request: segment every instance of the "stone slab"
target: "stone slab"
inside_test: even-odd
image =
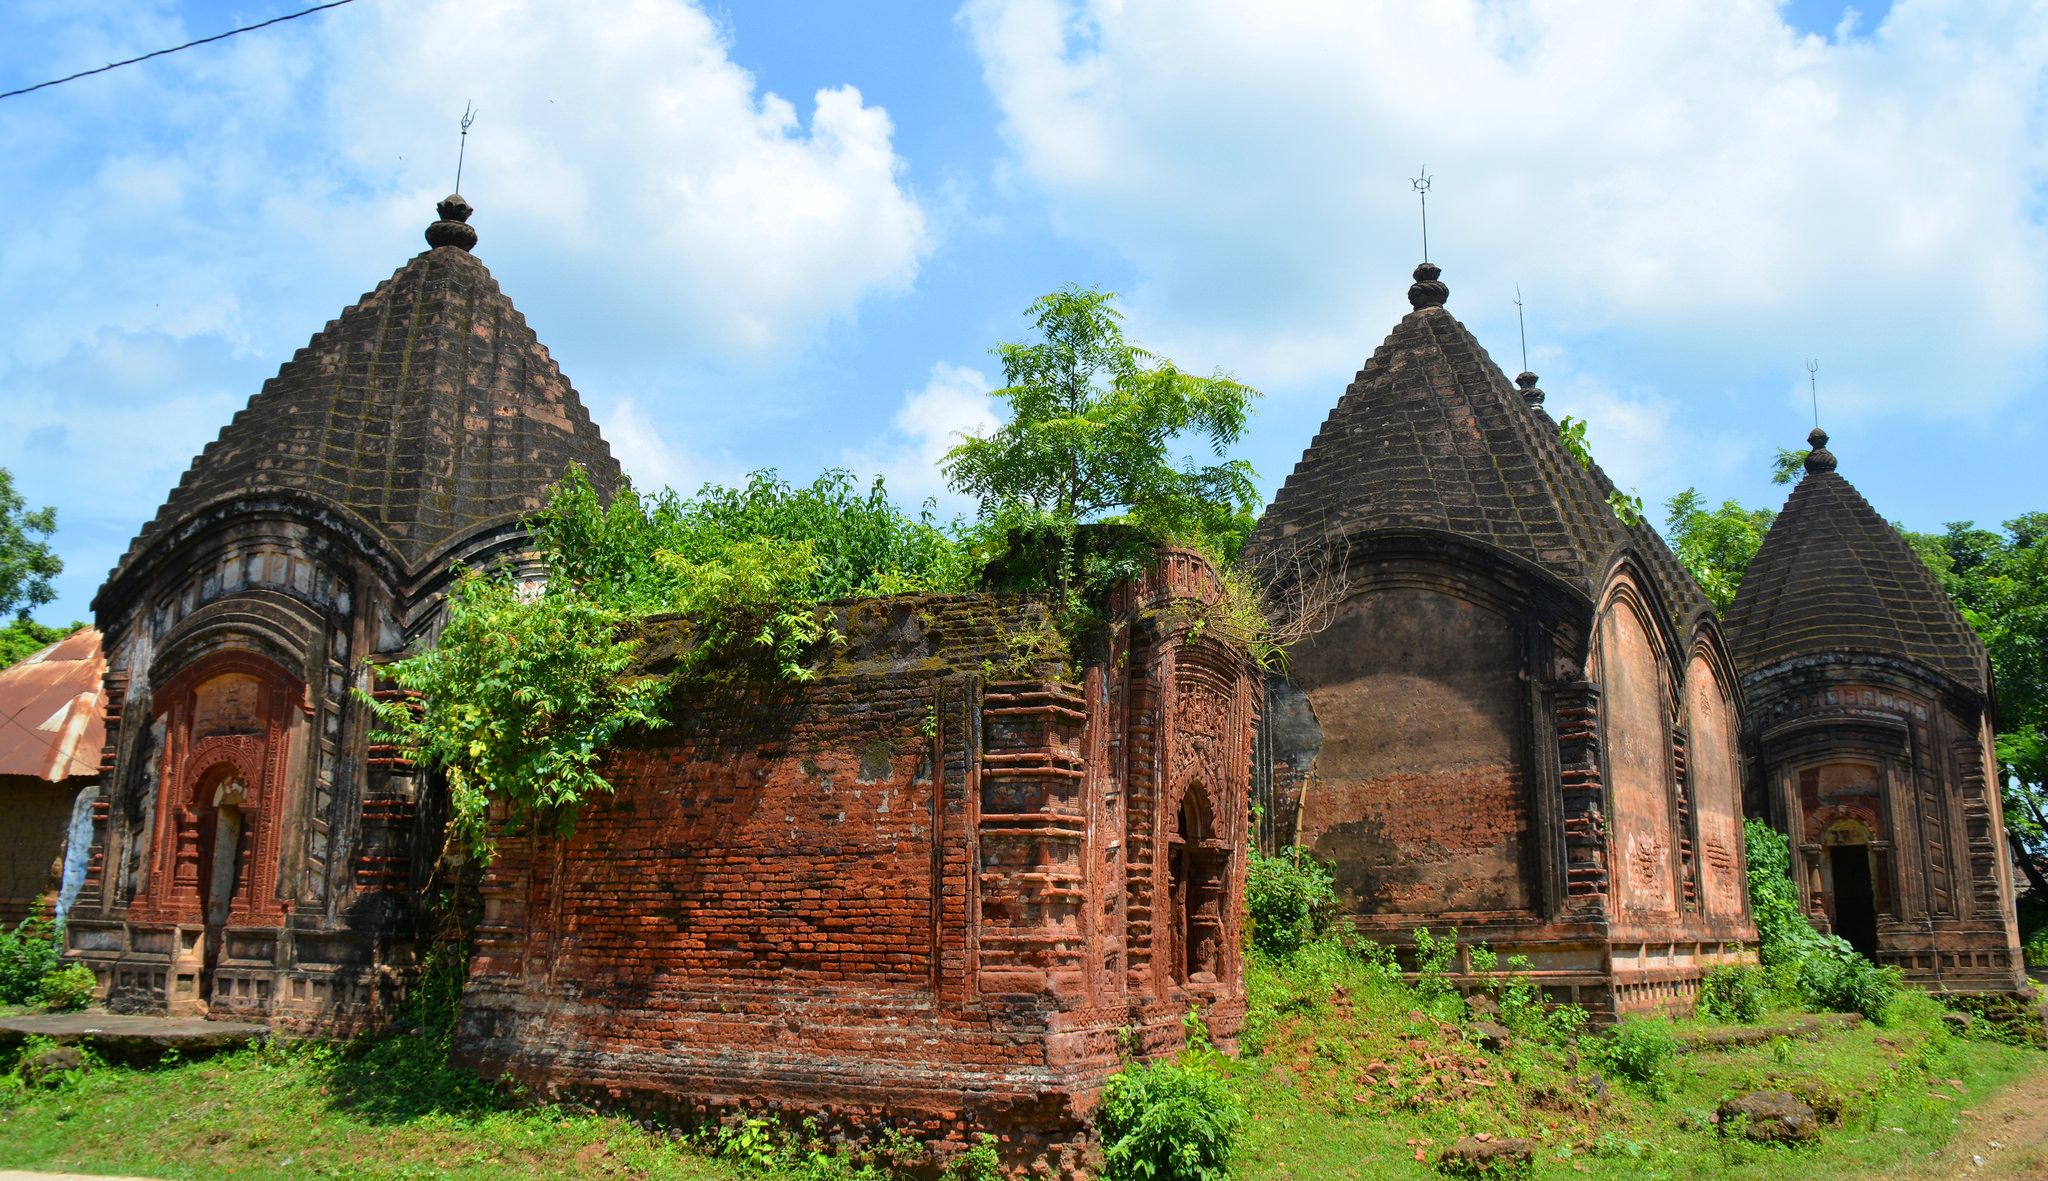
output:
[[[47,1037],[60,1044],[83,1046],[111,1061],[135,1064],[155,1063],[174,1051],[183,1058],[202,1058],[267,1039],[270,1030],[261,1024],[209,1020],[193,1017],[169,1017],[88,1011],[0,1017],[0,1051],[10,1051],[31,1036]]]

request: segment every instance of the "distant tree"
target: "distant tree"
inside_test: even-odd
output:
[[[1996,700],[1997,756],[2002,774],[2007,833],[2017,864],[2038,895],[2048,899],[2048,513],[2035,511],[2005,522],[2003,534],[1979,528],[1970,522],[1950,523],[1942,534],[1905,534],[1939,577],[1987,648],[1993,672]]]
[[[1252,470],[1245,461],[1222,458],[1226,449],[1242,438],[1257,391],[1222,373],[1194,375],[1126,340],[1113,294],[1071,285],[1041,298],[1028,307],[1041,339],[997,346],[1007,384],[993,394],[1009,405],[1009,421],[985,436],[966,439],[946,454],[941,465],[954,490],[979,499],[983,521],[1002,542],[1023,540],[1047,549],[1055,588],[1067,593],[1084,580],[1075,553],[1075,535],[1082,525],[1112,522],[1126,525],[1147,541],[1192,544],[1232,557],[1248,533],[1257,502]],[[1217,462],[1174,461],[1173,447],[1190,436],[1205,444]]]
[[[0,467],[0,615],[14,613],[18,619],[27,619],[32,611],[56,598],[52,580],[62,571],[62,563],[47,541],[56,529],[56,512],[53,506],[29,511],[24,497],[15,489],[12,474]]]
[[[1810,453],[1809,449],[1791,449],[1779,448],[1773,461],[1772,482],[1777,485],[1786,485],[1794,483],[1803,475],[1805,462]]]
[[[1731,605],[1746,568],[1761,545],[1777,513],[1769,509],[1748,509],[1732,499],[1724,500],[1718,508],[1709,509],[1704,497],[1694,488],[1688,488],[1666,502],[1666,532],[1674,552],[1718,611],[1725,611]]]
[[[6,667],[75,630],[44,627],[31,620],[31,612],[55,599],[53,580],[62,571],[62,562],[47,541],[57,527],[54,507],[30,511],[24,497],[16,490],[11,473],[0,467],[0,617],[13,616],[0,629],[0,667]]]

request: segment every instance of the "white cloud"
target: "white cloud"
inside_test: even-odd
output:
[[[1535,331],[1623,335],[1673,369],[1753,372],[1823,355],[1838,385],[1874,407],[1985,413],[2027,388],[2048,350],[2048,237],[2041,220],[2048,161],[2048,7],[2036,1],[1902,0],[1874,32],[1840,42],[1796,33],[1765,0],[1640,3],[1383,5],[1334,0],[1277,5],[1219,0],[971,0],[963,15],[1002,111],[1017,170],[1046,194],[1065,230],[1125,254],[1142,277],[1130,300],[1161,344],[1186,363],[1230,362],[1247,378],[1276,384],[1353,367],[1400,311],[1407,270],[1418,256],[1415,201],[1406,181],[1424,163],[1433,175],[1431,249],[1453,290],[1452,311],[1512,333],[1512,284],[1529,287]]]
[[[653,493],[668,487],[686,495],[694,492],[705,483],[734,484],[744,473],[728,456],[705,457],[675,444],[664,436],[657,421],[632,397],[619,400],[607,413],[592,412],[602,434],[626,474],[639,491]]]
[[[974,369],[942,362],[934,364],[923,388],[907,393],[892,421],[893,432],[861,449],[847,451],[844,463],[861,475],[880,473],[897,502],[912,506],[927,498],[935,498],[946,511],[971,511],[973,506],[948,493],[938,462],[965,436],[986,434],[1002,424],[987,376]]]

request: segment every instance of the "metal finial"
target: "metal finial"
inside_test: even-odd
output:
[[[475,111],[471,102],[466,102],[464,114],[460,121],[460,139],[458,155],[458,167],[455,186],[455,192],[461,192],[461,178],[466,155],[466,137],[475,117]]]
[[[1526,330],[1523,308],[1522,294],[1517,283],[1516,288],[1516,296],[1514,302],[1517,309],[1518,323],[1518,329],[1520,333],[1521,355],[1524,372],[1529,370],[1527,353]]]
[[[1805,366],[1809,374],[1810,394],[1812,402],[1815,429],[1818,430],[1820,425],[1818,414],[1817,391],[1817,373],[1819,366],[1818,360],[1810,358],[1805,360]]]
[[[1418,178],[1411,178],[1411,185],[1418,194],[1421,202],[1422,256],[1425,264],[1429,258],[1427,239],[1427,194],[1430,189],[1433,178],[1426,172],[1426,164],[1419,172]]]

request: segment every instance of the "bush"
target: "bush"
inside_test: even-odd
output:
[[[1125,1066],[1107,1079],[1096,1120],[1103,1147],[1105,1181],[1219,1181],[1228,1177],[1235,1141],[1245,1119],[1245,1108],[1223,1077],[1198,1016],[1190,1013],[1188,1049],[1177,1059]]]
[[[1710,1019],[1748,1024],[1758,1021],[1767,1007],[1772,990],[1768,976],[1760,967],[1748,965],[1724,965],[1710,970],[1702,980],[1697,1006],[1699,1015]]]
[[[2023,946],[2024,963],[2031,968],[2039,968],[2048,967],[2048,927],[2034,932]]]
[[[1666,1065],[1683,1049],[1666,1020],[1631,1016],[1622,1019],[1603,1037],[1583,1039],[1582,1051],[1609,1072],[1640,1085],[1652,1095],[1662,1095],[1667,1085]]]
[[[33,915],[23,920],[11,931],[0,930],[0,1004],[34,1004],[39,997],[44,980],[59,967],[61,955],[58,945],[58,926],[49,920]]]
[[[56,970],[45,976],[40,985],[39,1000],[44,1007],[53,1011],[69,1011],[85,1008],[92,1002],[98,981],[91,969],[82,964],[72,963]]]
[[[1804,1007],[1819,1011],[1855,1012],[1883,1025],[1904,983],[1898,970],[1879,968],[1838,937],[1821,935],[1806,918],[1790,873],[1790,854],[1787,839],[1757,819],[1745,822],[1749,893],[1760,940],[1760,959],[1772,978],[1790,989]]]
[[[1270,858],[1254,848],[1250,855],[1246,888],[1251,942],[1256,949],[1276,958],[1285,958],[1328,933],[1338,905],[1331,869],[1306,849],[1295,845]]]
[[[1799,965],[1796,976],[1798,988],[1810,1007],[1831,1011],[1859,1013],[1875,1023],[1886,1024],[1890,1010],[1904,984],[1896,968],[1879,968],[1839,937],[1816,935],[1813,945]]]

